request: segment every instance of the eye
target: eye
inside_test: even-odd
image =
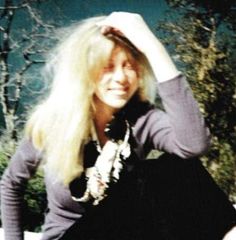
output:
[[[127,61],[127,62],[124,63],[123,67],[126,69],[131,70],[135,70],[135,67],[133,63],[132,65],[132,63]]]
[[[103,69],[103,72],[111,72],[114,68],[114,64],[112,63],[107,64]]]

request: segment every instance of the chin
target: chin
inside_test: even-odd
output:
[[[127,100],[119,100],[117,101],[109,101],[107,104],[111,107],[116,109],[120,109],[124,107],[128,102]]]

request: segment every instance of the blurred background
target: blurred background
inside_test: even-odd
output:
[[[178,67],[187,77],[213,136],[212,146],[209,152],[201,158],[204,165],[224,192],[235,205],[236,201],[236,69],[236,0],[226,0],[210,1],[204,0],[128,0],[86,0],[0,0],[0,177],[23,135],[24,124],[31,109],[47,92],[49,87],[47,82],[43,81],[40,74],[40,70],[45,60],[45,55],[58,39],[55,34],[58,28],[67,26],[81,19],[98,15],[106,15],[114,11],[127,11],[140,13],[157,37],[164,43]],[[40,169],[36,175],[29,183],[27,187],[24,201],[25,217],[25,230],[40,231],[46,204],[46,195],[42,178],[43,173]]]

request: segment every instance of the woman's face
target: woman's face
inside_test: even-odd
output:
[[[115,47],[108,62],[105,66],[101,71],[98,78],[95,83],[95,91],[94,100],[96,106],[101,106],[105,108],[109,109],[114,112],[120,109],[126,105],[126,104],[134,94],[139,87],[138,72],[138,67],[134,60],[132,56],[120,47]]]

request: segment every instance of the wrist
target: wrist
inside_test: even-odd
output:
[[[153,51],[151,54],[147,55],[146,56],[149,62],[155,76],[158,82],[162,82],[167,81],[176,77],[180,74],[180,72],[176,67],[174,63],[169,55],[163,47],[163,50],[161,51]]]
[[[158,82],[162,82],[167,81],[176,77],[180,74],[173,61],[165,48],[162,44],[157,38],[152,38],[154,39],[149,40],[149,43],[144,51],[144,53],[148,60],[155,76]]]

